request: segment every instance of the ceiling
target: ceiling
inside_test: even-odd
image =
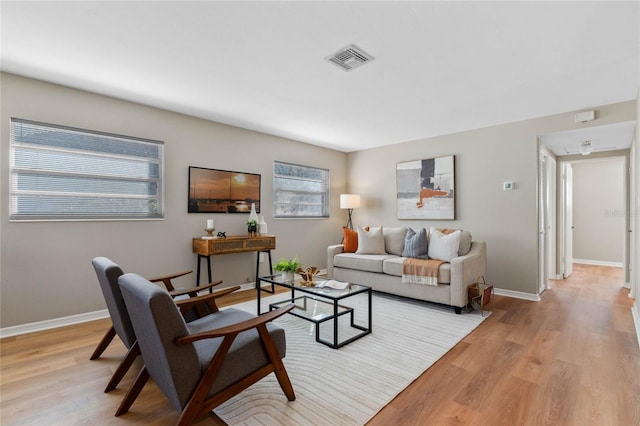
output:
[[[637,98],[640,76],[639,2],[343,2],[271,1],[128,2],[1,2],[1,70],[347,152],[564,112],[577,111]],[[352,43],[375,58],[357,69],[346,72],[323,59]]]
[[[587,155],[594,152],[610,151],[630,148],[632,143],[636,122],[632,121],[613,124],[597,126],[588,128],[583,128],[570,131],[561,132],[539,135],[539,139],[543,143],[557,156],[561,156],[582,154],[581,149],[586,142],[590,147]]]

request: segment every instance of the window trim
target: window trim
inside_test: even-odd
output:
[[[10,117],[9,170],[9,222],[65,222],[108,221],[156,221],[165,219],[165,145],[163,141],[75,127],[42,122],[20,118]],[[111,155],[89,150],[80,154],[87,156],[117,158],[158,165],[159,171],[159,178],[140,179],[118,176],[117,180],[136,182],[155,182],[159,188],[158,193],[154,196],[144,196],[125,194],[81,193],[78,197],[106,198],[115,195],[119,198],[144,199],[156,199],[158,203],[158,214],[146,216],[140,215],[99,215],[85,214],[76,216],[61,214],[34,214],[14,213],[14,207],[15,180],[20,171],[35,175],[40,174],[48,176],[109,177],[109,175],[58,171],[48,172],[35,169],[27,169],[15,166],[15,157],[16,149],[20,147],[21,143],[15,144],[14,129],[17,124],[24,124],[95,136],[149,144],[159,145],[158,160],[150,159],[146,161],[140,157],[128,156],[117,153]],[[61,147],[42,145],[34,150],[65,153],[77,153],[78,151]],[[38,194],[38,191],[25,191],[22,193]],[[22,145],[22,148],[31,149],[29,145]],[[60,191],[55,194],[65,194]]]

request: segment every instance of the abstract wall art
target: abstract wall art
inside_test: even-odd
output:
[[[397,191],[397,219],[418,219],[455,220],[455,155],[449,156],[396,163]]]

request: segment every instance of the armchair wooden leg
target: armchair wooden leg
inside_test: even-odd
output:
[[[224,360],[237,334],[225,336],[222,341],[210,363],[193,392],[189,400],[185,406],[178,421],[177,425],[182,426],[191,425],[200,413],[208,392],[210,388],[221,368]]]
[[[265,324],[256,327],[260,336],[265,350],[274,368],[274,372],[281,388],[289,401],[295,401],[295,393],[286,369]]]
[[[274,372],[277,378],[281,388],[289,401],[293,401],[296,399],[294,390],[291,382],[287,372],[281,359],[279,358],[274,364]]]
[[[114,329],[113,324],[107,331],[98,345],[91,356],[90,360],[98,359],[116,335],[115,329]]]
[[[147,371],[146,367],[143,367],[136,378],[136,379],[123,399],[121,403],[116,412],[115,416],[117,417],[127,412],[139,394],[149,378],[149,374]]]
[[[114,373],[112,377],[104,391],[106,393],[116,388],[135,360],[140,353],[140,349],[137,340],[129,350]]]

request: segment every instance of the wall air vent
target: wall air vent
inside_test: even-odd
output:
[[[326,60],[332,63],[345,71],[350,71],[363,65],[373,60],[373,57],[356,46],[352,44],[341,49],[339,51],[332,55],[325,57]]]

